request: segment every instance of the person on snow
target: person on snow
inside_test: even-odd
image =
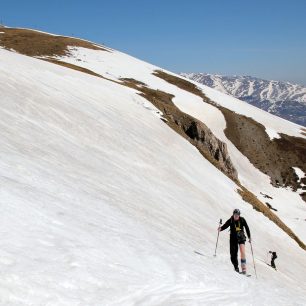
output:
[[[230,249],[231,261],[233,265],[236,272],[239,272],[238,261],[238,246],[240,251],[242,273],[246,275],[246,264],[245,247],[246,237],[244,231],[245,228],[250,243],[251,241],[251,236],[250,231],[248,225],[246,221],[243,217],[240,217],[240,209],[235,209],[232,216],[225,222],[223,226],[219,226],[218,231],[222,231],[230,227]]]
[[[269,252],[271,255],[271,267],[275,269],[276,270],[275,260],[277,257],[277,255],[275,251],[269,251]]]

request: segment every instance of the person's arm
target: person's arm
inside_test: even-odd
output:
[[[229,219],[220,227],[220,231],[222,231],[226,229],[230,226],[231,222],[231,218]]]
[[[247,223],[245,219],[244,218],[244,223],[246,230],[248,238],[249,239],[251,239],[251,236],[249,228]]]

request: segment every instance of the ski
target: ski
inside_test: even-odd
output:
[[[198,251],[194,251],[195,254],[206,257],[208,256]]]
[[[272,267],[271,264],[270,264],[263,260],[259,259],[259,260],[268,266],[276,271],[277,271],[277,268]]]
[[[247,277],[251,277],[253,275],[249,274],[245,274],[241,272],[238,273]]]
[[[267,265],[276,271],[277,271],[277,269],[271,266],[271,264],[266,263]]]

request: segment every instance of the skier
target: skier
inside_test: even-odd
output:
[[[276,270],[275,260],[277,257],[277,255],[275,251],[269,251],[269,252],[271,255],[271,267],[275,269]]]
[[[219,226],[218,231],[222,231],[230,227],[230,249],[231,261],[233,265],[236,272],[239,272],[238,263],[238,245],[240,249],[241,264],[242,274],[246,274],[246,266],[245,245],[246,237],[244,233],[244,229],[245,227],[248,238],[251,243],[251,236],[249,228],[246,221],[243,217],[240,217],[240,209],[235,209],[232,216],[225,222],[223,226]]]

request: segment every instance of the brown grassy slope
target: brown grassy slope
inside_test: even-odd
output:
[[[216,107],[223,113],[227,125],[225,131],[227,138],[240,150],[242,154],[246,156],[255,167],[270,177],[271,183],[275,186],[292,187],[294,191],[302,187],[295,172],[292,167],[300,167],[306,174],[306,139],[282,134],[280,139],[275,139],[271,140],[265,130],[265,127],[257,122],[253,119],[245,116],[240,115],[226,108],[221,106],[207,98],[203,92],[194,84],[188,81],[158,70],[152,74],[180,88],[196,95],[202,98],[204,102],[209,103]],[[301,198],[305,199],[304,194]]]
[[[86,68],[69,63],[68,63],[61,61],[53,59],[41,59],[48,62],[62,66],[68,68],[78,71],[95,76],[100,78],[104,78],[105,79],[102,75],[98,74],[93,71]]]
[[[248,139],[247,140],[237,133],[237,128],[232,129],[232,124],[236,124],[241,120],[241,116],[232,111],[222,107],[207,98],[196,86],[196,85],[178,77],[168,74],[162,71],[155,71],[154,75],[161,78],[170,83],[178,87],[201,97],[207,103],[209,103],[219,108],[224,115],[227,123],[228,132],[227,137],[229,137],[231,141],[235,136],[236,143],[244,147],[249,147],[249,142],[252,144],[261,145],[262,139],[267,141],[268,136],[259,123],[250,118],[245,117],[249,121],[253,121],[249,129],[250,133],[254,133],[254,135]],[[306,250],[306,246],[285,223],[281,221],[277,215],[276,215],[250,191],[248,190],[238,182],[239,187],[238,192],[241,195],[242,199],[252,205],[254,209],[261,212],[297,242],[300,247]],[[300,140],[296,143],[291,142],[297,140],[287,135],[283,135],[280,141],[283,139],[293,145],[296,150],[293,154],[295,156],[295,160],[303,160],[304,157],[300,156],[303,152],[304,147]],[[276,144],[276,150],[284,150],[284,144]],[[287,142],[287,147],[288,151],[293,150],[289,147]],[[260,133],[258,141],[256,132]],[[243,129],[239,125],[238,130]],[[283,151],[278,154],[285,154]],[[228,124],[230,124],[231,128],[228,128]],[[273,165],[278,169],[278,165]],[[258,127],[258,131],[254,129]],[[255,134],[256,138],[254,139]]]
[[[296,174],[292,167],[298,167],[306,173],[306,139],[280,134],[281,138],[271,140],[265,131],[265,127],[251,118],[237,114],[223,107],[220,107],[227,123],[225,134],[233,143],[250,161],[257,169],[266,174],[271,178],[271,183],[275,186],[287,186],[292,187],[294,191],[302,187]]]
[[[174,85],[184,90],[199,96],[202,97],[204,97],[205,96],[201,90],[194,84],[188,81],[178,77],[172,75],[160,70],[157,70],[152,74],[168,82],[169,83]]]
[[[102,47],[86,41],[80,39],[72,38],[61,36],[55,36],[48,34],[26,29],[5,28],[1,28],[1,32],[5,32],[0,35],[0,45],[7,49],[12,49],[19,53],[30,56],[61,56],[68,55],[69,53],[68,47],[82,47],[95,50],[108,51]]]

